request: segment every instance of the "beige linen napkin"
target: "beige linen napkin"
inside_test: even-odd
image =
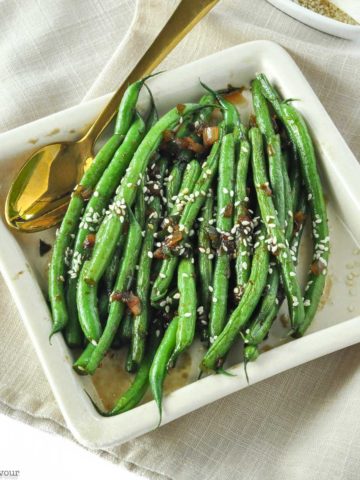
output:
[[[267,480],[358,480],[360,473],[360,346],[354,346],[284,373],[205,407],[158,430],[119,447],[95,453],[153,479],[189,479],[214,480],[218,479]],[[14,2],[5,0],[0,5],[1,24],[0,53],[5,62],[0,67],[0,74],[6,88],[0,115],[0,128],[4,130],[80,101],[88,90],[87,99],[113,90],[140,55],[175,6],[177,1],[141,0],[131,32],[124,36],[134,14],[134,1],[110,0],[102,4],[93,0],[38,2],[24,2],[24,9]],[[359,45],[331,37],[306,27],[280,12],[263,0],[223,0],[181,43],[163,64],[163,68],[171,68],[233,45],[255,39],[271,39],[285,47],[293,55],[356,156],[360,156],[360,52]],[[0,352],[0,411],[42,429],[71,437],[65,425],[23,326],[5,286],[0,283]],[[42,27],[36,30],[31,19],[40,16]],[[102,73],[92,85],[102,68]]]

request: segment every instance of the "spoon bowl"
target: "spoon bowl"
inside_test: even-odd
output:
[[[27,161],[18,174],[8,193],[5,209],[6,220],[11,227],[27,232],[33,232],[46,229],[59,223],[64,215],[72,191],[93,159],[93,144],[87,136],[76,142],[65,142],[49,144],[36,151]]]

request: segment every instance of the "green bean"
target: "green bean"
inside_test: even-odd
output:
[[[282,118],[281,105],[282,101],[278,93],[275,89],[270,83],[267,78],[265,74],[258,74],[255,79],[259,82],[263,96],[270,102],[275,112],[279,118]]]
[[[169,214],[173,206],[173,197],[176,197],[178,195],[181,185],[184,170],[185,166],[183,163],[176,163],[171,170],[166,183],[166,203],[168,210]]]
[[[175,201],[170,210],[169,218],[165,219],[164,223],[169,234],[172,235],[173,228],[171,219],[172,217],[177,218],[183,210],[186,204],[190,199],[201,172],[201,168],[197,160],[192,160],[186,167],[181,184],[180,190],[177,195]],[[153,285],[151,293],[151,303],[156,304],[160,300],[166,296],[169,287],[178,263],[178,258],[174,256],[163,259],[161,263],[160,271]],[[167,280],[169,277],[170,281]]]
[[[66,337],[71,336],[73,332],[78,330],[78,318],[76,302],[76,291],[78,280],[78,275],[84,258],[86,258],[86,240],[88,235],[96,232],[103,217],[109,201],[120,181],[137,147],[140,143],[145,131],[145,125],[141,117],[138,114],[136,119],[131,126],[122,144],[115,153],[113,158],[99,180],[93,195],[89,201],[86,208],[75,240],[75,244],[69,272],[69,279],[67,289],[67,303],[69,315],[69,320],[66,331]]]
[[[281,145],[280,136],[275,134],[275,132],[267,102],[262,93],[260,80],[256,79],[252,83],[252,93],[253,103],[257,124],[261,132],[265,137],[268,157],[270,182],[273,193],[274,204],[278,214],[280,225],[284,225],[285,215],[285,206],[284,185],[282,173],[281,158]]]
[[[269,254],[265,240],[266,230],[263,225],[260,231],[259,240],[254,252],[251,272],[249,280],[245,287],[244,293],[240,302],[229,318],[229,320],[220,334],[213,342],[203,359],[200,368],[203,370],[217,370],[222,367],[223,360],[238,336],[240,331],[246,324],[251,316],[257,305],[266,282],[269,262]]]
[[[132,332],[133,316],[129,310],[127,310],[122,321],[121,322],[120,327],[116,335],[118,335],[122,343],[130,343],[132,336]]]
[[[134,214],[137,221],[141,228],[144,229],[145,225],[146,209],[145,201],[144,188],[145,184],[144,182],[144,178],[143,178],[139,186],[138,192],[136,198],[134,210]]]
[[[135,373],[138,369],[138,365],[136,365],[132,358],[132,346],[131,342],[128,349],[127,356],[125,362],[125,370],[129,373]]]
[[[198,119],[200,123],[206,124],[210,121],[212,113],[214,108],[215,96],[211,93],[212,94],[207,94],[203,95],[199,101],[199,104],[204,105],[210,105],[208,106],[210,107],[204,108],[199,112]]]
[[[122,235],[119,241],[111,261],[105,271],[103,276],[102,281],[104,287],[101,292],[98,305],[100,318],[107,318],[108,314],[109,302],[109,297],[113,289],[114,285],[118,272],[120,261],[123,251],[124,246],[126,239],[126,235]]]
[[[127,234],[123,234],[120,238],[113,257],[112,256],[111,262],[108,267],[104,273],[104,277],[103,277],[107,292],[110,294],[113,288],[118,272],[120,260],[123,253],[125,243],[126,243]]]
[[[275,135],[275,131],[266,99],[263,94],[262,90],[262,86],[259,78],[256,78],[251,84],[252,97],[254,110],[256,117],[256,122],[258,127],[267,140],[268,139]]]
[[[292,167],[290,173],[291,195],[291,200],[292,210],[295,211],[303,188],[302,179],[299,160],[298,155],[296,151],[294,145],[294,149],[292,159]]]
[[[178,270],[178,287],[180,295],[178,311],[178,326],[176,334],[176,345],[168,363],[168,369],[174,367],[175,364],[179,355],[191,345],[193,341],[195,333],[197,305],[197,296],[195,279],[194,260],[191,256],[191,258],[183,258],[180,262]]]
[[[270,263],[267,284],[263,294],[263,298],[256,314],[252,320],[251,324],[247,330],[250,333],[245,338],[246,343],[254,344],[254,337],[256,337],[253,332],[260,328],[263,336],[262,339],[267,335],[281,305],[283,296],[279,291],[280,283],[280,270],[275,261]],[[293,202],[289,177],[285,160],[281,155],[280,167],[284,185],[285,209],[286,213],[289,218],[287,222],[283,224],[286,228],[285,232],[286,240],[290,242],[293,230],[293,217],[292,200]],[[249,351],[253,352],[254,348],[245,349],[245,361],[249,359]],[[297,263],[297,259],[290,247],[290,253],[295,264]]]
[[[130,208],[136,196],[138,185],[140,184],[148,163],[152,155],[159,145],[162,138],[162,132],[168,128],[174,126],[182,116],[186,115],[200,108],[198,104],[189,104],[182,106],[180,113],[176,108],[165,114],[147,134],[136,151],[125,174],[119,186],[113,202],[110,206],[109,211],[102,222],[98,232],[97,238],[107,239],[104,241],[96,241],[93,252],[86,275],[82,277],[82,281],[96,286],[101,278],[112,257],[123,229],[126,212],[127,208]],[[90,298],[84,297],[80,297],[77,302],[81,304],[78,308],[84,315],[88,316],[88,322],[97,322],[96,317],[92,316],[94,309],[94,305],[89,303]],[[98,337],[95,341],[99,341]]]
[[[130,211],[130,224],[124,252],[119,269],[118,276],[116,280],[111,300],[108,319],[105,328],[95,349],[86,367],[86,371],[90,374],[93,374],[109,349],[117,331],[124,314],[125,306],[123,298],[127,293],[134,275],[138,254],[141,247],[142,239],[141,228],[137,221]],[[117,296],[121,296],[118,300]]]
[[[279,308],[277,304],[273,303],[264,319],[258,321],[250,328],[246,331],[246,335],[244,339],[244,362],[245,364],[250,361],[254,361],[259,357],[259,352],[258,345],[265,339],[269,332],[275,318],[276,318]]]
[[[192,195],[189,200],[189,201],[185,206],[179,222],[179,230],[185,232],[184,238],[186,238],[195,221],[200,210],[205,202],[209,190],[215,175],[217,171],[220,146],[220,142],[215,142],[213,145],[209,155],[206,160],[202,165],[202,172],[195,185]]]
[[[245,136],[240,143],[235,182],[235,224],[232,232],[236,234],[236,286],[234,290],[237,300],[240,301],[251,272],[252,232],[253,227],[252,222],[251,215],[249,211],[249,200],[247,188],[248,172],[249,168],[251,147]]]
[[[124,137],[127,133],[133,120],[134,115],[135,113],[136,105],[140,91],[145,81],[148,77],[137,81],[128,86],[124,94],[118,110],[117,116],[115,122],[115,133]]]
[[[282,158],[280,137],[278,134],[270,137],[267,141],[267,149],[269,169],[269,177],[273,198],[273,200],[281,228],[284,228],[285,216],[285,203],[284,182],[282,172]]]
[[[281,287],[277,292],[277,295],[269,301],[267,295],[265,298],[261,306],[260,311],[245,334],[244,339],[245,344],[244,353],[244,362],[253,361],[259,356],[258,346],[266,337],[278,313],[284,298]],[[305,224],[304,220],[299,223],[292,237],[290,249],[294,262],[297,263],[301,238]],[[305,218],[306,208],[305,196],[303,194],[299,200],[297,207],[294,211],[302,213],[299,216],[303,219]],[[265,303],[266,303],[268,307],[267,309]]]
[[[87,375],[86,367],[96,347],[90,343],[88,343],[86,347],[82,353],[74,363],[73,368],[78,374],[83,375]]]
[[[201,341],[208,341],[208,320],[211,303],[211,293],[209,288],[212,284],[213,264],[213,259],[208,257],[211,253],[211,244],[207,228],[208,228],[213,217],[213,207],[214,201],[211,189],[202,210],[202,218],[199,229],[198,238],[198,254],[197,258],[200,289],[201,306],[199,308],[199,326]]]
[[[294,107],[284,102],[281,106],[282,118],[291,139],[295,145],[300,158],[300,163],[303,177],[308,197],[312,221],[314,246],[313,261],[309,275],[304,297],[305,315],[304,321],[297,325],[296,336],[302,336],[313,319],[316,313],[325,285],[326,276],[329,257],[329,232],[325,202],[320,179],[317,169],[317,165],[315,153],[311,138],[304,120]]]
[[[300,189],[296,192],[298,180],[293,178],[292,186],[291,183],[287,167],[287,157],[285,153],[283,153],[281,159],[281,164],[284,187],[285,207],[285,220],[284,224],[285,230],[285,234],[287,241],[290,241],[293,233],[294,223],[293,219],[300,196]]]
[[[303,192],[300,196],[297,207],[294,211],[295,224],[294,226],[293,235],[291,241],[291,249],[293,257],[297,259],[299,254],[300,241],[303,234],[304,229],[306,221],[308,206],[306,196]]]
[[[86,201],[86,197],[90,194],[116,150],[124,139],[119,135],[113,135],[99,152],[90,167],[85,173],[79,184],[74,191],[57,236],[53,249],[53,253],[49,270],[49,296],[52,312],[53,325],[50,337],[64,328],[68,322],[68,312],[65,299],[64,285],[66,274],[66,267],[71,250],[72,239],[77,230],[81,215]]]
[[[221,235],[229,236],[233,225],[234,174],[235,166],[235,144],[233,134],[227,134],[222,138],[219,162],[218,182],[217,195],[217,228]],[[212,297],[209,326],[209,334],[210,340],[217,337],[223,329],[227,316],[227,309],[228,289],[230,273],[230,259],[228,250],[223,240],[219,249],[214,271],[212,290]]]
[[[91,299],[89,302],[91,306],[91,317],[96,321],[89,321],[89,317],[83,313],[81,309],[83,305],[79,304],[79,319],[82,330],[89,343],[96,346],[97,344],[97,339],[100,338],[101,332],[102,330],[97,308],[97,286],[89,284],[83,281],[81,281],[82,277],[86,275],[89,264],[89,261],[85,261],[80,274],[80,277],[77,290],[77,296],[82,298]]]
[[[67,285],[65,289],[66,301],[68,308],[68,320],[65,329],[64,334],[67,345],[71,348],[79,347],[83,345],[84,335],[79,322],[78,317],[76,303],[76,294],[77,296],[76,288],[69,288],[69,284],[73,280],[70,278]],[[70,305],[74,307],[70,308]]]
[[[270,265],[266,291],[257,316],[254,321],[254,323],[258,322],[261,323],[265,317],[270,328],[272,323],[270,319],[275,317],[280,306],[279,301],[280,272],[279,268],[276,264],[271,262]],[[281,163],[281,174],[283,179],[284,191],[284,197],[285,201],[284,206],[284,212],[287,217],[286,221],[284,217],[285,236],[286,240],[290,242],[293,230],[293,216],[292,201],[292,196],[290,182],[284,157],[280,157]],[[297,264],[297,259],[293,254],[290,247],[290,251],[294,264]],[[271,315],[271,311],[276,312],[274,316]],[[279,305],[279,308],[274,308],[274,306]],[[280,222],[280,214],[278,217]]]
[[[148,116],[146,120],[146,132],[148,132],[156,123],[159,119],[158,111],[157,110],[153,95],[151,91],[151,90],[145,82],[144,85],[148,91],[150,97],[150,101],[151,105],[150,106],[150,111]]]
[[[223,110],[224,120],[223,124],[224,126],[225,134],[233,133],[235,128],[240,126],[240,121],[239,114],[235,106],[221,95],[213,90],[209,87],[200,81],[201,85],[213,95],[218,101]],[[244,131],[242,125],[240,130]]]
[[[209,189],[217,169],[218,163],[219,143],[215,142],[207,159],[202,166],[202,173],[197,181],[190,199],[186,204],[182,213],[179,223],[179,231],[183,232],[183,241],[185,241],[189,232],[193,225],[199,212],[203,205]],[[151,302],[156,303],[166,296],[174,275],[179,259],[178,257],[172,257],[165,259],[162,263],[161,272],[154,283],[151,294]]]
[[[167,328],[163,338],[155,354],[149,373],[149,379],[150,387],[158,408],[160,416],[159,425],[161,424],[162,414],[162,401],[163,385],[166,374],[168,362],[175,348],[179,319],[178,317],[174,317]]]
[[[149,320],[149,300],[150,278],[152,259],[152,254],[154,243],[154,234],[157,230],[160,219],[161,211],[161,202],[159,197],[154,196],[153,200],[150,203],[147,212],[147,224],[139,261],[139,267],[137,275],[136,293],[141,303],[141,310],[140,314],[134,317],[133,321],[131,351],[131,360],[136,366],[140,366],[144,353]],[[161,159],[158,169],[159,173],[157,176],[157,190],[161,191],[162,182],[167,165],[167,161]]]
[[[280,265],[282,278],[288,302],[292,327],[296,328],[303,322],[304,316],[304,307],[300,287],[297,278],[289,247],[286,243],[286,239],[276,214],[275,208],[272,199],[267,178],[261,133],[257,127],[250,130],[250,137],[252,145],[252,163],[254,182],[262,219],[266,226],[268,237],[267,243],[271,253],[275,254],[279,267]]]
[[[106,320],[108,315],[109,301],[109,296],[105,289],[103,284],[101,284],[100,287],[100,293],[98,299],[98,311],[100,320],[103,325]]]
[[[258,76],[261,83],[263,93],[267,99],[271,102],[277,114],[282,121],[287,131],[290,138],[294,145],[299,156],[301,169],[310,205],[310,209],[313,225],[314,252],[313,261],[309,275],[304,297],[305,313],[305,317],[301,325],[295,325],[296,330],[295,335],[299,336],[303,335],[310,324],[317,310],[325,285],[327,266],[329,255],[329,234],[327,220],[326,208],[319,175],[317,169],[317,164],[313,144],[305,122],[299,113],[287,102],[281,102],[280,98],[275,90],[271,85],[265,75]]]
[[[193,160],[189,162],[185,169],[180,189],[176,197],[175,202],[173,206],[170,211],[170,217],[175,217],[179,215],[182,211],[186,203],[191,197],[191,195],[195,187],[197,181],[200,176],[201,172],[201,166],[197,160]]]

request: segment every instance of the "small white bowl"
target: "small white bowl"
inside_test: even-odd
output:
[[[337,37],[352,40],[360,40],[360,25],[351,25],[343,23],[314,12],[304,7],[299,5],[292,0],[266,0],[270,3],[285,13],[303,23],[313,28]]]

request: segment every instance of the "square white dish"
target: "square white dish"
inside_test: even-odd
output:
[[[319,165],[328,201],[332,251],[326,297],[322,307],[305,337],[283,344],[281,325],[277,327],[267,343],[277,347],[263,353],[256,362],[247,366],[251,384],[257,382],[288,369],[360,341],[360,289],[356,280],[360,273],[360,221],[359,165],[299,69],[285,50],[272,42],[258,41],[233,47],[153,78],[149,82],[161,113],[176,104],[197,99],[202,93],[199,78],[215,88],[222,88],[228,84],[247,86],[256,73],[263,72],[276,84],[284,98],[301,98],[297,106],[306,119],[314,137],[319,158]],[[1,248],[0,253],[0,267],[16,303],[68,426],[78,441],[90,448],[108,447],[124,442],[152,430],[158,424],[158,412],[153,400],[117,417],[103,418],[95,411],[84,390],[92,391],[92,383],[88,377],[79,377],[71,368],[72,354],[59,334],[53,337],[51,346],[48,341],[51,323],[50,313],[43,293],[46,289],[46,267],[49,257],[38,257],[39,238],[52,242],[54,231],[31,234],[21,234],[11,231],[0,221]],[[31,152],[50,141],[75,139],[86,125],[93,121],[110,97],[106,96],[55,114],[1,135],[2,156],[0,162],[1,177],[0,190],[1,212],[11,179]],[[230,370],[236,376],[212,375],[189,384],[166,396],[164,403],[163,424],[247,386],[242,364],[235,364]],[[191,379],[196,379],[196,367],[200,358],[192,361]],[[197,346],[192,350],[196,358],[199,351]]]

